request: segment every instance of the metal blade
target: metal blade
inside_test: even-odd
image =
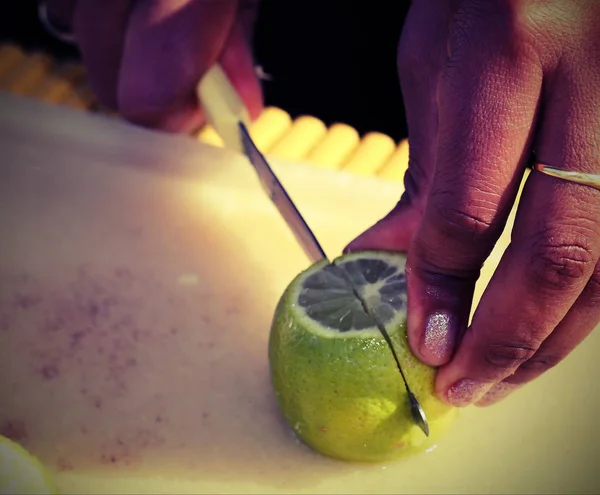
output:
[[[282,185],[274,173],[266,160],[254,144],[244,123],[239,122],[242,143],[246,154],[256,171],[263,187],[276,207],[301,246],[311,261],[314,262],[328,258],[315,236],[307,224]]]
[[[351,278],[342,266],[338,265],[334,260],[333,265],[339,269],[342,275],[352,289],[355,296],[361,304],[366,314],[372,319],[384,338],[392,354],[403,381],[407,393],[409,406],[412,418],[414,423],[419,426],[426,436],[429,436],[430,432],[429,424],[425,412],[412,391],[409,385],[398,356],[385,326],[376,316],[362,296],[357,288],[353,283]]]

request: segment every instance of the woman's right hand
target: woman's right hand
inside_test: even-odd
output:
[[[263,105],[260,84],[255,74],[251,46],[252,30],[258,7],[258,0],[230,0],[208,1],[184,0],[49,0],[47,6],[49,20],[54,24],[72,30],[81,53],[90,83],[101,104],[116,111],[131,122],[151,128],[172,132],[189,132],[200,127],[205,122],[195,92],[198,81],[215,62],[219,62],[246,103],[252,118],[258,117]]]

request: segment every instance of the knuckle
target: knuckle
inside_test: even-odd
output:
[[[501,227],[500,216],[495,214],[494,201],[480,199],[471,201],[470,205],[466,203],[465,198],[457,200],[459,189],[455,189],[450,192],[434,191],[432,186],[426,201],[422,227],[415,237],[412,247],[415,259],[419,259],[420,271],[455,277],[461,280],[477,280],[484,261],[493,247],[498,232]]]
[[[494,0],[483,2],[476,0],[468,0],[461,2],[454,16],[450,32],[450,42],[454,48],[458,50],[467,45],[475,46],[479,41],[477,35],[485,31],[488,36],[493,35],[497,36],[506,34],[504,27],[510,19],[513,8],[509,2]],[[489,29],[489,20],[495,19],[494,29]]]
[[[456,14],[454,17],[449,34],[449,45],[450,43],[452,53],[455,53],[465,46],[471,43],[471,37],[472,27],[475,19],[479,18],[481,14],[477,8],[474,9],[471,3],[467,1],[463,6]]]
[[[497,56],[504,56],[505,59],[517,62],[523,57],[530,58],[531,54],[530,50],[533,38],[528,20],[528,12],[532,10],[531,0],[489,0],[485,2],[478,0],[467,0],[461,2],[453,21],[449,39],[451,51],[455,58],[468,60],[473,57],[484,57],[488,59]]]
[[[529,344],[491,343],[484,348],[482,356],[486,365],[492,368],[506,372],[511,371],[517,368],[525,362],[533,357],[537,348]]]
[[[562,361],[562,356],[549,354],[536,354],[529,359],[521,364],[519,371],[523,371],[529,374],[539,375],[554,367]]]
[[[592,249],[582,242],[562,242],[556,239],[555,236],[546,234],[542,240],[536,243],[532,252],[533,253],[529,268],[535,286],[557,291],[564,291],[577,288],[588,279],[595,265],[596,260]]]
[[[600,307],[600,262],[596,267],[596,269],[587,283],[580,297],[583,304],[591,308],[596,308]]]
[[[469,242],[480,238],[487,235],[496,225],[494,219],[494,213],[491,208],[462,205],[454,206],[452,203],[456,204],[453,195],[444,194],[447,196],[440,201],[432,201],[431,203],[435,217],[437,217],[439,227],[448,237]],[[441,196],[438,192],[437,197]]]

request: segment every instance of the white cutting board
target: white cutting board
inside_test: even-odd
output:
[[[153,133],[116,121],[0,94],[0,431],[14,435],[56,471],[58,482],[65,493],[600,493],[600,437],[597,423],[600,332],[596,332],[563,363],[501,404],[487,409],[468,408],[435,451],[400,462],[369,466],[342,463],[322,458],[297,443],[280,420],[269,383],[266,345],[273,308],[288,281],[309,264],[265,195],[245,158],[183,138]],[[402,188],[373,179],[317,170],[303,165],[273,163],[276,171],[331,256],[338,255],[345,244],[395,205]],[[479,295],[508,240],[506,235],[483,272]]]

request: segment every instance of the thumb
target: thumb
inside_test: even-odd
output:
[[[355,251],[370,250],[398,251],[403,252],[407,251],[413,236],[419,224],[422,214],[422,210],[416,207],[411,203],[409,195],[404,195],[400,201],[393,210],[375,224],[349,243],[343,252],[347,253]]]

